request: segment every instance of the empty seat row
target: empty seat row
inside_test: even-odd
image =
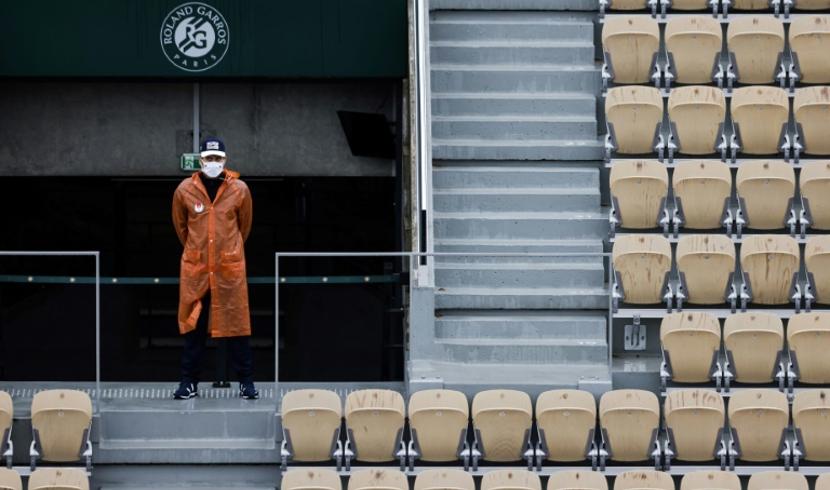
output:
[[[684,303],[711,305],[729,303],[734,311],[738,302],[744,311],[748,302],[764,305],[785,305],[794,302],[796,311],[800,310],[803,301],[808,309],[813,302],[830,303],[830,236],[825,235],[810,237],[805,248],[806,277],[800,275],[800,247],[794,238],[783,235],[745,235],[741,244],[739,257],[740,273],[736,273],[735,244],[725,235],[684,235],[678,242],[676,254],[676,276],[673,267],[671,243],[664,236],[653,234],[618,235],[613,245],[612,258],[614,273],[613,297],[615,309],[622,302],[638,305],[651,305],[665,303],[670,312],[677,301],[677,309],[682,309]]]
[[[673,83],[688,84],[702,84],[715,83],[721,87],[731,87],[736,84],[788,84],[793,88],[797,82],[813,84],[830,83],[830,63],[823,48],[830,40],[830,16],[799,16],[792,19],[786,35],[783,21],[771,16],[741,16],[730,21],[726,33],[726,51],[723,51],[723,34],[720,22],[712,17],[703,15],[674,17],[665,22],[664,43],[660,43],[660,30],[657,21],[647,16],[615,16],[607,18],[603,26],[602,39],[604,57],[603,84],[652,84],[669,88]]]
[[[82,391],[61,389],[40,391],[33,397],[31,407],[32,443],[29,452],[33,470],[38,460],[49,462],[75,462],[82,461],[91,469],[92,447],[90,436],[92,417],[92,405],[90,397]],[[6,459],[6,465],[11,468],[13,452],[11,437],[13,414],[12,400],[8,393],[0,391],[0,452]]]
[[[765,86],[754,86],[735,89],[730,100],[731,117],[727,118],[727,100],[722,89],[709,86],[686,86],[672,90],[667,101],[667,121],[664,121],[663,99],[659,90],[653,87],[630,85],[609,89],[605,101],[606,128],[606,159],[616,154],[625,155],[657,154],[661,161],[666,155],[671,162],[676,154],[697,155],[719,154],[723,160],[736,158],[738,154],[757,155],[783,155],[786,160],[792,156],[797,162],[802,154],[830,155],[830,141],[825,137],[829,125],[827,116],[830,112],[830,86],[799,87],[795,92],[791,121],[789,100],[785,89]]]
[[[33,471],[30,476],[26,488],[29,490],[89,490],[89,481],[86,473],[82,470],[74,468],[43,468]],[[0,490],[23,490],[23,486],[20,475],[16,471],[4,468],[0,468]]]
[[[659,13],[663,18],[668,11],[680,13],[691,11],[710,11],[715,15],[720,12],[727,16],[731,9],[742,11],[771,11],[777,16],[782,12],[787,16],[791,10],[809,11],[830,10],[830,0],[598,0],[600,16],[604,16],[606,11],[626,12],[648,10],[654,17]]]
[[[737,313],[727,317],[723,325],[723,334],[718,319],[709,313],[699,312],[677,312],[666,315],[661,321],[660,334],[662,355],[661,380],[664,388],[669,381],[676,383],[700,383],[712,381],[719,387],[729,388],[735,382],[748,384],[777,383],[780,388],[792,388],[796,381],[810,385],[830,383],[830,359],[826,354],[830,349],[830,312],[804,312],[793,315],[787,322],[786,335],[782,319],[776,315],[760,311]]]

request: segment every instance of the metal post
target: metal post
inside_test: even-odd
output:
[[[274,377],[275,393],[278,388],[279,378],[279,346],[280,348],[279,339],[280,330],[279,309],[279,289],[280,285],[279,268],[279,260],[280,256],[278,252],[275,255],[275,308],[274,312],[275,320],[275,337],[274,341],[275,345],[274,352]]]
[[[192,120],[193,128],[193,134],[192,149],[193,153],[199,153],[200,135],[200,85],[198,82],[193,84],[193,116]]]
[[[94,252],[95,266],[95,318],[96,340],[96,386],[95,390],[96,394],[95,412],[100,414],[101,398],[101,338],[100,315],[100,251]]]

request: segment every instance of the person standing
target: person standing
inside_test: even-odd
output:
[[[249,189],[236,172],[225,168],[227,157],[224,143],[217,138],[206,138],[200,146],[201,171],[195,173],[181,182],[174,193],[172,211],[173,225],[183,249],[180,265],[180,278],[178,320],[179,330],[185,341],[181,363],[181,382],[174,394],[174,399],[188,399],[198,396],[198,384],[207,335],[227,342],[232,365],[239,379],[239,396],[246,399],[256,399],[260,396],[253,383],[252,351],[250,344],[251,331],[244,249],[244,244],[250,233],[252,220],[252,201]]]

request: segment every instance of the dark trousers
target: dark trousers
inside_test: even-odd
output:
[[[194,330],[184,334],[185,345],[183,350],[181,366],[182,370],[182,381],[189,383],[199,383],[200,375],[208,332],[208,321],[210,309],[210,291],[202,299],[203,308]],[[241,383],[252,383],[252,353],[249,336],[236,337],[218,338],[219,342],[226,342],[231,360],[231,364]]]

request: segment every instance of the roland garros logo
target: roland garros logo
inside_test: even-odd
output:
[[[207,70],[217,65],[225,55],[228,49],[229,41],[229,31],[227,23],[221,13],[213,7],[200,2],[189,2],[176,7],[167,15],[162,24],[160,35],[160,39],[162,50],[169,61],[180,69],[191,72],[199,72]]]

